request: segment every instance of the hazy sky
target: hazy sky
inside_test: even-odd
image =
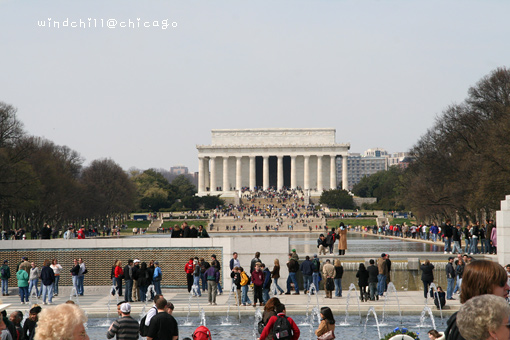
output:
[[[508,17],[510,1],[408,1],[279,0],[263,1],[181,0],[177,1],[137,0],[0,1],[0,100],[18,108],[18,116],[30,134],[41,136],[78,151],[88,162],[100,158],[111,158],[125,168],[165,168],[182,163],[195,172],[198,167],[196,144],[211,144],[210,130],[224,128],[335,127],[337,143],[351,142],[351,152],[363,152],[366,148],[383,147],[389,152],[406,151],[433,125],[435,117],[450,104],[460,102],[466,97],[468,88],[498,66],[509,66],[510,44]],[[47,28],[48,22],[59,21],[61,25],[67,19],[88,27]],[[130,21],[137,27],[120,28],[121,23]],[[45,22],[46,27],[39,27],[38,21]],[[114,29],[105,26],[117,23]]]

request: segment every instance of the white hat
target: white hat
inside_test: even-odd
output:
[[[140,260],[136,259],[135,258],[134,263],[140,263]]]
[[[129,314],[131,311],[131,305],[128,303],[122,303],[120,307],[120,311],[125,314]]]
[[[7,309],[7,308],[11,306],[11,304],[0,304],[0,312]]]

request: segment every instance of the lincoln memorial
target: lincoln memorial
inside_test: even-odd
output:
[[[301,188],[310,193],[320,194],[324,190],[337,189],[336,157],[342,157],[342,189],[348,189],[347,170],[347,157],[350,144],[337,144],[335,138],[336,130],[332,128],[309,128],[303,129],[278,128],[274,129],[218,129],[212,130],[212,145],[197,145],[199,162],[198,196],[210,194],[214,195],[231,196],[245,186],[251,190],[256,187],[266,189],[272,187],[278,189],[285,187],[290,189]]]

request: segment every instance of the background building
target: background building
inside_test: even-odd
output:
[[[179,175],[188,174],[189,171],[187,167],[183,165],[177,165],[170,168],[170,173],[173,175]]]

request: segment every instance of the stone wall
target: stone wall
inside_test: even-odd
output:
[[[162,285],[168,287],[186,287],[186,278],[184,267],[190,257],[203,257],[210,262],[210,256],[215,253],[222,266],[222,281],[225,287],[231,285],[229,262],[233,252],[238,251],[241,265],[249,270],[250,262],[255,252],[259,251],[263,254],[261,259],[272,265],[275,258],[279,258],[284,267],[289,252],[288,237],[214,237],[206,239],[173,239],[166,237],[135,237],[111,238],[107,239],[65,240],[61,239],[49,240],[0,241],[0,261],[8,259],[11,270],[11,278],[9,284],[12,288],[16,286],[15,271],[23,256],[27,256],[30,262],[35,261],[38,266],[42,266],[44,260],[56,258],[63,267],[62,275],[60,281],[60,285],[71,285],[71,276],[70,271],[74,258],[82,257],[89,272],[85,276],[85,285],[112,285],[110,275],[112,266],[115,260],[121,260],[125,266],[128,259],[139,259],[148,263],[151,260],[159,261],[163,274]]]

